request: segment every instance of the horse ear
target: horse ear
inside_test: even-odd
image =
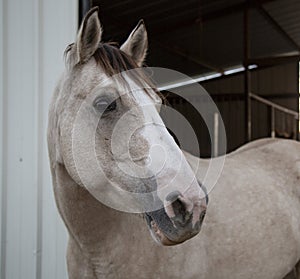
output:
[[[88,12],[85,16],[83,20],[77,36],[76,44],[77,50],[77,62],[82,63],[88,61],[92,56],[95,52],[99,46],[101,39],[102,31],[100,22],[98,16],[98,7],[95,7]]]
[[[141,66],[146,56],[148,47],[148,42],[147,33],[144,22],[143,20],[140,20],[138,24],[131,33],[128,38],[125,42],[121,47],[120,49],[133,58],[138,65],[139,66]]]

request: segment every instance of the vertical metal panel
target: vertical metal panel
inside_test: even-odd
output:
[[[35,266],[36,262],[34,253],[37,228],[36,212],[37,196],[36,184],[37,170],[36,166],[37,162],[37,139],[36,122],[37,116],[36,111],[37,107],[35,103],[37,93],[37,89],[36,85],[38,81],[36,77],[37,70],[36,57],[37,52],[35,27],[38,23],[35,17],[25,15],[31,15],[35,9],[35,0],[25,1],[17,0],[19,1],[7,1],[7,20],[6,25],[7,31],[5,40],[7,41],[7,49],[5,55],[7,58],[7,68],[5,69],[7,77],[7,135],[7,144],[6,149],[8,154],[6,163],[7,189],[7,195],[6,244],[6,271],[5,278],[13,279],[22,278],[35,278]]]
[[[48,154],[46,146],[46,129],[48,114],[48,108],[53,91],[58,78],[64,67],[63,51],[69,43],[73,42],[77,28],[77,1],[67,0],[69,1],[58,1],[60,0],[50,1],[44,0],[41,13],[43,20],[42,32],[43,36],[41,39],[42,46],[41,55],[42,59],[41,66],[43,70],[41,78],[42,82],[42,86],[43,98],[41,102],[42,136],[41,141],[43,154],[42,155],[42,218],[42,277],[43,279],[62,278],[67,278],[66,270],[66,263],[65,259],[67,236],[65,228],[57,212],[55,204],[49,170]],[[55,19],[53,21],[53,15],[55,15]]]
[[[4,224],[6,223],[5,220],[6,213],[5,212],[6,205],[4,197],[6,196],[5,189],[2,185],[5,183],[3,174],[3,170],[4,164],[3,165],[4,157],[3,149],[4,143],[4,137],[3,139],[4,131],[4,86],[5,88],[4,81],[4,70],[3,72],[4,64],[4,58],[3,54],[4,50],[4,39],[3,41],[4,31],[4,5],[3,0],[0,0],[0,18],[1,22],[0,27],[0,61],[3,63],[0,63],[0,136],[1,134],[0,141],[0,199],[0,238],[1,242],[0,251],[0,278],[2,278],[5,271],[5,257],[3,256],[6,252],[5,251],[5,246],[6,248],[5,241],[6,238],[5,233],[5,228]]]
[[[49,101],[57,79],[64,67],[62,54],[67,44],[72,42],[77,28],[77,2],[70,0],[62,2],[58,0],[48,1],[30,0],[26,1],[18,0],[14,1],[0,0],[0,17],[2,22],[0,28],[0,58],[2,62],[0,68],[0,129],[1,133],[0,152],[0,162],[1,186],[0,191],[1,221],[1,279],[33,278],[67,278],[65,260],[66,238],[66,231],[58,215],[53,196],[46,145],[46,126]]]

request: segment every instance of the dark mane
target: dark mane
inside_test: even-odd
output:
[[[138,66],[134,60],[128,55],[119,49],[118,44],[114,42],[109,42],[107,43],[101,43],[96,51],[93,56],[96,61],[103,69],[107,75],[111,76],[119,73],[123,71],[126,71],[131,69],[138,68]],[[71,51],[75,44],[73,43],[68,45],[64,53],[65,59]]]
[[[96,61],[103,69],[108,76],[112,76],[112,75],[120,73],[124,71],[130,70],[136,68],[138,68],[138,66],[134,60],[128,55],[122,51],[118,48],[116,43],[101,43],[96,51],[93,56]]]

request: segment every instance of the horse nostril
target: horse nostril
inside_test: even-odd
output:
[[[167,195],[166,200],[167,203],[165,207],[166,212],[174,224],[175,226],[179,225],[183,226],[186,225],[191,218],[192,212],[189,208],[190,206],[184,200],[180,192],[176,191],[173,192]]]
[[[191,212],[187,211],[185,204],[180,200],[178,199],[172,203],[173,211],[174,209],[175,216],[172,220],[176,223],[177,222],[181,224],[181,225],[185,225],[189,220],[191,216]]]

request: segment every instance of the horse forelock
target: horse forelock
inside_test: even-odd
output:
[[[113,42],[109,42],[107,43],[100,43],[98,48],[92,57],[95,59],[97,65],[103,70],[104,74],[110,77],[117,75],[123,72],[130,71],[130,76],[139,87],[144,89],[145,93],[150,93],[147,91],[151,88],[164,102],[164,97],[157,89],[150,77],[145,73],[129,55],[124,52],[119,48],[117,43]],[[66,61],[67,67],[74,65],[76,67],[77,63],[74,63],[74,56],[71,52],[75,45],[75,43],[68,45],[64,53]],[[140,68],[138,71],[131,71],[138,68]],[[123,80],[126,85],[127,81]],[[122,77],[122,75],[119,76]]]
[[[93,56],[96,61],[101,67],[109,77],[119,73],[137,68],[139,68],[135,61],[128,55],[126,53],[119,49],[117,44],[112,42],[110,43],[101,43],[96,51]]]

